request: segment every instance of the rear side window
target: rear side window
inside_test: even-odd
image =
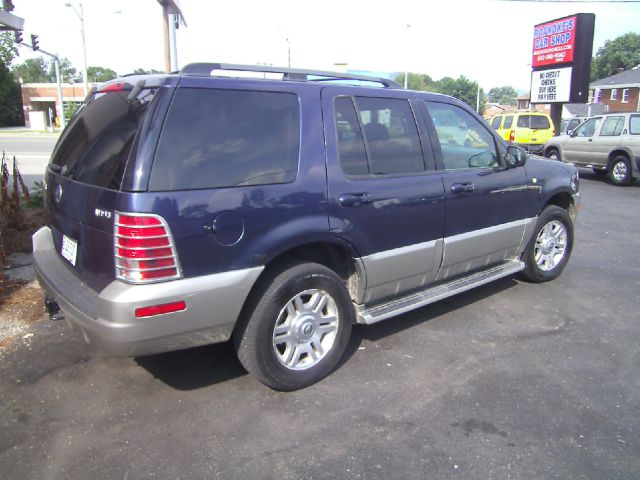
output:
[[[298,97],[293,93],[181,88],[177,90],[168,113],[159,142],[149,182],[150,190],[180,190],[285,183],[294,181],[297,175],[300,137],[300,122]]]
[[[511,128],[513,121],[513,115],[507,115],[509,116],[505,116],[504,124],[503,128],[507,129]]]
[[[408,99],[360,97],[338,97],[335,101],[335,117],[340,160],[343,171],[348,175],[381,175],[414,173],[424,171],[424,165],[421,145],[415,120]]]
[[[630,133],[634,135],[639,135],[640,133],[640,116],[636,115],[632,115],[630,118]]]
[[[519,115],[517,123],[517,127],[521,128],[540,129],[547,129],[551,128],[549,120],[547,117],[539,115]]]
[[[155,90],[143,89],[136,99],[128,100],[129,91],[115,91],[104,93],[95,93],[86,104],[75,115],[62,135],[52,155],[52,164],[59,166],[62,173],[78,181],[92,185],[116,190],[120,188],[126,164],[135,135],[155,94]]]
[[[491,123],[491,128],[493,128],[495,130],[499,129],[501,123],[502,117],[498,116],[493,119]]]
[[[606,118],[604,122],[600,131],[600,136],[618,136],[621,134],[624,124],[624,116],[611,116]]]

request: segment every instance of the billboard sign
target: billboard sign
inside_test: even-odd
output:
[[[551,69],[532,72],[531,85],[531,103],[551,103],[560,102],[564,103],[569,102],[570,98],[572,74],[572,67],[565,67],[561,68]]]
[[[577,27],[577,16],[571,16],[534,26],[533,53],[532,65],[534,68],[561,63],[573,62],[574,55]]]
[[[588,99],[590,68],[595,20],[595,15],[590,13],[578,13],[535,25],[533,33],[532,64],[531,103],[586,103]]]

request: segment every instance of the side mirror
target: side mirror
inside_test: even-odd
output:
[[[526,162],[527,158],[527,152],[523,148],[511,145],[509,145],[505,156],[505,160],[508,168],[514,168],[524,166]]]
[[[573,137],[574,130],[570,129],[571,130],[567,130],[566,134],[571,137]]]

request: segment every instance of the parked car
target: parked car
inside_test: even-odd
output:
[[[560,129],[557,135],[567,135],[580,125],[584,121],[589,117],[582,117],[579,116],[563,119],[561,121]]]
[[[627,185],[639,176],[640,166],[640,113],[612,113],[595,116],[590,118],[575,129],[571,134],[553,138],[546,143],[543,153],[546,157],[574,164],[578,166],[590,168],[599,175],[608,175],[611,181],[617,185]]]
[[[390,80],[326,72],[213,64],[191,64],[176,74],[125,77],[102,85],[74,117],[58,141],[46,173],[46,225],[33,236],[34,263],[52,318],[64,317],[91,344],[115,354],[143,355],[232,340],[242,364],[268,386],[287,391],[309,385],[328,375],[344,353],[353,323],[373,324],[516,272],[535,283],[555,279],[567,264],[573,245],[573,220],[578,209],[578,174],[574,166],[528,156],[521,148],[506,145],[469,106],[449,96],[404,90]],[[282,73],[283,80],[217,77],[217,69]]]
[[[555,135],[555,131],[552,120],[548,114],[540,112],[527,111],[525,112],[517,112],[496,116],[491,118],[489,123],[502,139],[514,145],[519,146],[532,153],[542,153],[544,145],[547,140]]]

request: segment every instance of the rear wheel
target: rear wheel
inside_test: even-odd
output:
[[[631,169],[629,161],[626,157],[622,156],[617,156],[611,163],[609,170],[609,177],[612,183],[619,185],[627,185],[632,182]]]
[[[296,390],[315,383],[329,374],[340,360],[347,346],[355,313],[344,282],[334,271],[313,262],[282,267],[267,275],[253,305],[246,309],[240,328],[234,339],[239,359],[245,368],[267,386],[279,390]]]
[[[573,243],[573,223],[567,211],[555,205],[550,205],[545,208],[538,219],[535,232],[524,252],[522,259],[525,263],[525,269],[520,273],[526,280],[537,283],[549,281],[558,277],[566,265],[571,254]]]
[[[560,161],[561,159],[560,155],[558,150],[554,148],[549,148],[545,153],[545,157],[549,158],[550,159]]]

